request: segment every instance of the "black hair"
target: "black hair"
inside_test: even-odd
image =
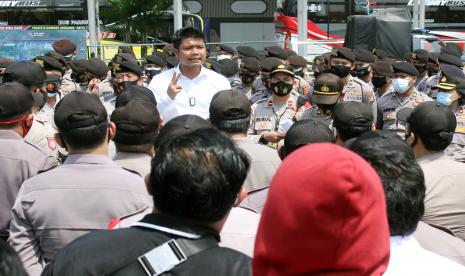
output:
[[[442,151],[446,149],[451,143],[453,138],[454,132],[442,132],[433,134],[429,133],[422,133],[421,131],[417,131],[413,129],[411,129],[412,132],[419,138],[420,138],[425,148],[430,151]]]
[[[187,27],[185,28],[180,29],[173,34],[172,42],[174,47],[179,50],[180,45],[181,45],[183,40],[188,38],[201,39],[205,42],[206,41],[205,36],[201,31],[196,29],[192,27]]]
[[[166,214],[202,222],[215,222],[223,218],[232,207],[246,177],[250,165],[247,155],[241,150],[226,136],[219,131],[211,127],[196,130],[187,134],[179,136],[163,144],[158,150],[152,162],[151,174],[152,188],[154,195],[154,203],[156,210]]]
[[[372,126],[353,126],[355,125],[338,126],[334,125],[336,129],[339,136],[344,142],[350,139],[359,137],[359,136],[368,131],[372,131]]]
[[[11,276],[28,276],[19,257],[15,250],[6,243],[0,239],[0,275]]]
[[[212,125],[218,128],[218,129],[227,133],[235,134],[238,133],[245,133],[247,132],[250,125],[250,116],[248,116],[248,117],[240,119],[232,120],[214,120],[213,118],[209,118]]]
[[[67,147],[71,147],[73,149],[77,149],[82,150],[91,149],[97,147],[102,144],[105,140],[108,129],[108,123],[106,120],[98,124],[91,126],[66,130],[60,130],[60,136],[63,141]]]
[[[152,143],[145,144],[129,145],[125,144],[114,141],[115,145],[117,151],[120,152],[142,153],[146,153],[155,145]]]
[[[356,141],[351,145],[351,150],[357,153],[370,163],[372,167],[376,170],[381,179],[385,193],[387,204],[388,218],[391,236],[406,236],[411,234],[415,231],[418,224],[424,213],[425,185],[423,171],[415,159],[414,153],[411,149],[405,150],[398,150],[394,148],[387,149],[374,143],[367,143]],[[400,139],[397,137],[391,137],[388,139]],[[376,139],[386,139],[384,138],[373,138]]]

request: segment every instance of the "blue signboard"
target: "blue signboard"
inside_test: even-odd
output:
[[[0,57],[10,58],[18,61],[21,60],[30,60],[37,56],[43,55],[47,52],[53,50],[52,45],[55,41],[62,39],[69,39],[78,46],[77,53],[78,54],[77,59],[85,59],[87,56],[87,47],[86,49],[87,33],[86,28],[82,26],[0,26]]]

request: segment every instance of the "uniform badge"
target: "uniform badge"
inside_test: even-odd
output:
[[[43,67],[44,65],[44,61],[42,60],[36,59],[36,61],[35,62]]]
[[[273,104],[272,100],[271,100],[267,102],[267,107],[272,107],[273,105]]]
[[[444,83],[447,82],[447,78],[445,76],[441,78],[440,82]]]
[[[121,69],[120,64],[116,63],[113,65],[113,69],[116,71],[120,71]]]
[[[417,57],[416,53],[412,53],[411,58],[416,60],[417,58]]]
[[[321,87],[321,91],[324,92],[329,92],[329,87],[325,84]]]
[[[315,65],[319,66],[321,63],[321,61],[317,59],[314,61]]]
[[[47,137],[47,144],[50,150],[51,149],[52,151],[56,150],[57,146],[57,144],[53,137]]]

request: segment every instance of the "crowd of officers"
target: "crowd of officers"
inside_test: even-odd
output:
[[[272,180],[282,160],[303,145],[320,142],[336,143],[343,146],[366,131],[381,129],[407,140],[413,137],[407,113],[428,101],[450,110],[456,116],[450,141],[443,150],[453,160],[465,163],[465,77],[461,49],[453,44],[445,46],[437,53],[419,49],[400,57],[391,57],[381,49],[369,50],[338,47],[309,61],[290,50],[273,45],[260,51],[248,46],[219,45],[207,53],[203,37],[193,30],[177,33],[178,39],[139,62],[130,48],[122,46],[108,65],[98,58],[76,59],[76,44],[65,39],[54,42],[52,50],[27,62],[0,58],[0,162],[2,166],[0,189],[0,237],[15,249],[29,275],[144,275],[177,270],[180,275],[250,275],[250,260],[236,252],[216,251],[195,262],[205,265],[215,261],[215,255],[229,256],[222,270],[211,271],[201,266],[190,272],[175,262],[172,267],[154,267],[154,255],[171,264],[164,251],[157,246],[172,238],[177,240],[182,252],[191,252],[183,260],[211,246],[211,241],[193,245],[188,242],[208,234],[213,228],[216,241],[221,231],[222,244],[252,256],[255,236]],[[162,234],[154,240],[142,233],[122,232],[121,240],[110,246],[115,237],[99,234],[71,242],[93,230],[124,228],[132,225],[144,229],[154,229]],[[91,263],[94,255],[79,255],[79,244],[86,250],[104,255],[108,266],[103,269],[97,264],[90,265],[86,274],[85,267],[68,268],[69,261]],[[439,222],[435,227],[446,229],[460,239],[465,239],[465,224]],[[196,191],[176,184],[184,182],[207,186],[217,182],[235,186]],[[201,197],[223,189],[221,202]],[[204,209],[210,204],[227,204],[217,213]],[[247,153],[250,160],[244,160],[228,140]],[[200,62],[198,74],[188,78],[189,72]],[[129,246],[126,253],[118,252],[117,244]],[[198,131],[212,126],[229,136],[210,130]],[[229,158],[224,156],[228,151],[232,168],[223,168]],[[185,227],[179,226],[179,218],[187,219]],[[225,149],[210,149],[221,142]],[[139,236],[146,242],[145,246],[136,240]],[[197,229],[194,222],[207,227]],[[57,255],[66,246],[69,251]],[[215,173],[216,169],[230,178]],[[132,242],[137,250],[131,251]],[[188,202],[194,198],[201,202]]]

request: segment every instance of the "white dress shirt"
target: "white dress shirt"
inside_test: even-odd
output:
[[[157,108],[165,123],[174,118],[181,115],[190,114],[197,115],[205,119],[209,118],[209,108],[212,97],[218,92],[224,90],[231,89],[229,81],[223,76],[209,69],[202,67],[199,75],[192,80],[182,75],[178,81],[178,85],[182,85],[182,91],[176,95],[174,100],[167,95],[167,89],[173,77],[173,72],[180,73],[179,66],[166,71],[154,77],[149,85],[149,89],[153,92],[157,102]]]
[[[391,237],[390,259],[387,271],[385,272],[384,276],[419,275],[426,276],[430,275],[433,276],[441,275],[454,276],[465,275],[465,267],[461,265],[422,248],[416,240],[411,236],[406,236],[404,237],[398,236]]]

